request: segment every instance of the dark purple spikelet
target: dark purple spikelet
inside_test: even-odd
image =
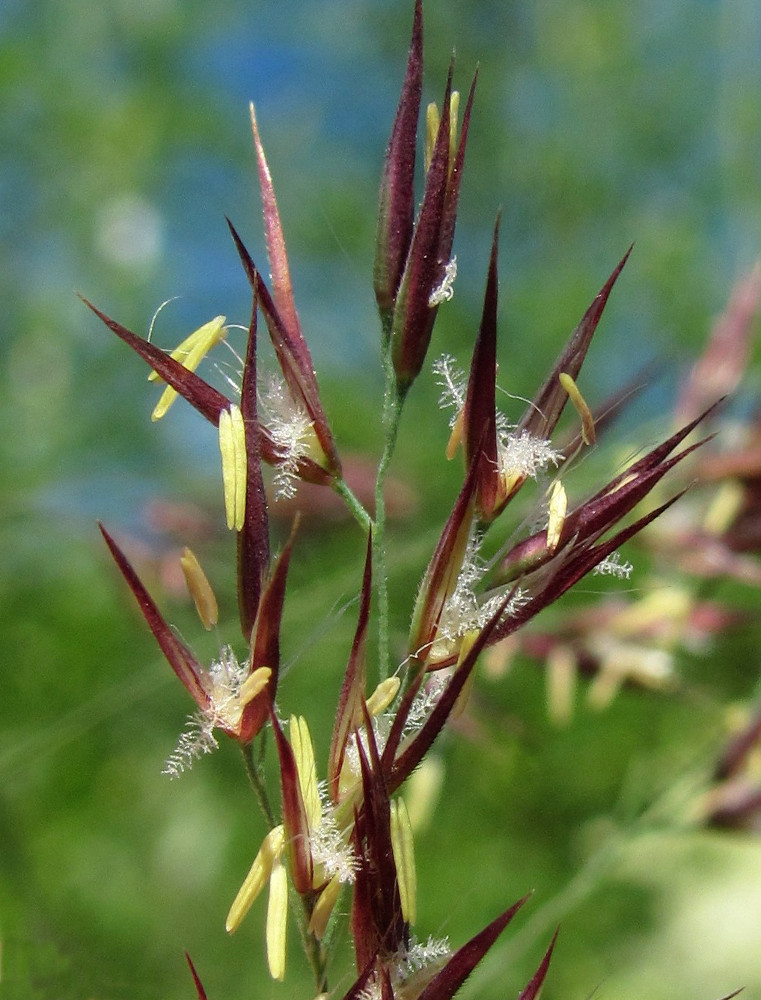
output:
[[[270,715],[279,761],[283,816],[289,860],[289,870],[294,887],[299,894],[304,895],[312,891],[313,865],[309,839],[309,827],[306,809],[303,799],[294,752],[283,732],[275,713],[271,710]]]
[[[202,682],[202,667],[191,652],[175,634],[163,617],[121,549],[103,526],[99,525],[101,533],[118,567],[135,597],[143,615],[167,660],[175,673],[193,698],[203,712],[209,706],[209,697]]]
[[[474,349],[463,416],[462,434],[467,467],[476,466],[476,510],[479,521],[489,523],[501,512],[507,499],[502,488],[503,478],[500,474],[496,419],[497,335],[498,282],[497,263],[500,216],[495,224],[481,321]]]
[[[309,482],[328,485],[341,475],[341,465],[328,420],[324,411],[310,354],[300,328],[288,329],[275,302],[237,231],[228,218],[228,225],[247,277],[256,297],[267,327],[283,377],[295,405],[301,407],[308,416],[315,435],[316,445],[312,452],[298,457],[298,476]],[[273,465],[279,465],[286,457],[271,436],[264,432],[262,443],[262,456]]]
[[[368,541],[357,625],[337,705],[328,763],[328,788],[333,801],[337,802],[339,798],[339,787],[341,772],[350,738],[363,723],[363,710],[365,694],[366,670],[365,651],[370,611],[372,579],[372,539],[368,536]]]
[[[417,1000],[451,1000],[476,966],[483,958],[529,897],[525,896],[514,904],[454,953],[442,970],[438,972],[419,996]]]
[[[455,589],[465,554],[473,522],[478,466],[476,462],[471,467],[426,570],[418,593],[413,613],[408,647],[410,655],[421,663],[425,662],[435,639],[444,608]]]
[[[439,124],[430,163],[427,169],[423,197],[416,219],[414,189],[418,122],[422,90],[423,56],[422,3],[417,0],[406,73],[385,159],[380,188],[374,271],[374,289],[381,320],[385,349],[389,341],[398,394],[403,397],[420,371],[427,352],[440,301],[451,296],[451,258],[459,194],[476,80],[472,84],[464,113],[459,141],[455,147],[451,125],[452,65],[449,71]]]
[[[451,115],[452,71],[450,66],[439,125],[430,165],[427,174],[424,194],[395,302],[391,326],[391,351],[399,395],[404,396],[421,369],[427,353],[440,302],[450,294],[444,293],[452,251],[459,194],[470,117],[476,82],[474,77],[465,111],[458,147],[454,152],[451,146]]]
[[[498,564],[492,577],[493,584],[510,582],[538,569],[558,557],[569,547],[575,555],[592,545],[609,529],[631,512],[635,505],[650,493],[663,476],[705,442],[701,441],[686,448],[674,457],[667,457],[713,409],[713,407],[675,433],[608,483],[604,487],[566,516],[555,545],[548,544],[546,531],[536,533],[513,547]]]
[[[551,942],[535,973],[525,988],[519,995],[518,1000],[535,1000],[545,980],[554,948],[557,940],[558,930],[556,930]]]
[[[282,551],[264,587],[249,634],[251,644],[248,668],[249,675],[263,666],[271,671],[264,693],[245,705],[241,716],[240,729],[240,742],[250,742],[267,720],[271,707],[274,703],[279,679],[280,657],[280,634],[284,603],[286,583],[296,525],[294,531]]]
[[[169,385],[188,401],[197,411],[214,425],[218,426],[221,412],[230,407],[230,400],[197,375],[150,342],[138,336],[106,315],[86,299],[82,298],[84,303],[106,326],[126,343]]]
[[[415,201],[414,188],[418,119],[422,92],[423,46],[422,0],[416,0],[412,35],[405,78],[386,154],[380,190],[374,271],[374,286],[376,299],[384,330],[389,330],[395,301],[413,232]]]
[[[186,951],[185,956],[192,975],[197,993],[198,1000],[207,1000],[207,995],[191,959],[188,953]]]
[[[585,313],[569,340],[546,380],[535,396],[518,425],[518,432],[526,431],[539,438],[548,439],[554,430],[568,400],[568,394],[559,381],[559,375],[564,372],[576,381],[595,332],[611,292],[632,251],[630,246],[627,251]]]
[[[355,853],[359,860],[352,913],[352,927],[357,968],[363,969],[373,954],[377,954],[380,962],[397,954],[409,944],[409,928],[403,916],[391,838],[389,789],[386,784],[370,720],[366,718],[367,754],[359,740],[358,746],[363,792],[363,806],[357,813],[354,832]]]
[[[240,409],[244,424],[246,455],[246,482],[245,509],[243,525],[237,536],[238,594],[239,611],[244,638],[248,641],[259,606],[262,586],[269,568],[270,554],[268,513],[261,467],[261,437],[257,409],[257,302],[254,296],[241,389]]]

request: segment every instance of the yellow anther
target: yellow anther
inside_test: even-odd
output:
[[[308,930],[320,941],[325,933],[327,925],[340,893],[341,885],[338,875],[334,875],[322,891],[315,905],[310,918]]]
[[[221,410],[219,424],[219,442],[222,461],[222,472],[227,523],[228,528],[239,531],[243,528],[245,511],[247,465],[244,421],[239,407],[231,403],[229,409]]]
[[[549,501],[547,535],[547,547],[550,553],[554,553],[559,543],[565,521],[567,509],[567,494],[560,480],[556,480],[552,488]]]
[[[446,448],[446,458],[449,460],[453,459],[462,441],[463,433],[464,413],[464,409],[461,409],[458,414],[452,427],[451,433]]]
[[[240,704],[241,710],[255,698],[266,686],[271,676],[272,672],[271,668],[263,666],[253,671],[246,679],[240,687],[238,698]]]
[[[218,623],[218,604],[212,588],[195,555],[192,550],[186,547],[180,559],[180,563],[189,592],[193,599],[198,615],[207,631]]]
[[[580,417],[582,426],[581,431],[583,442],[587,445],[594,445],[596,438],[594,420],[592,413],[572,377],[564,372],[559,374],[559,381],[568,394],[570,400]]]
[[[391,802],[390,815],[390,829],[392,848],[399,890],[402,915],[407,923],[414,923],[416,919],[416,874],[414,856],[413,834],[406,806],[402,797]]]
[[[366,702],[368,714],[372,717],[376,717],[392,704],[398,692],[400,685],[400,680],[398,676],[392,676],[380,682]]]
[[[312,740],[306,720],[302,717],[296,716],[291,716],[289,725],[290,731],[290,741],[293,749],[299,780],[300,787],[310,828],[314,830],[320,825],[322,818],[322,809],[319,796],[314,752]]]
[[[179,362],[190,371],[194,371],[208,352],[226,337],[225,316],[218,316],[193,332],[170,353],[170,357]],[[167,386],[152,413],[152,420],[156,421],[163,417],[179,394],[171,386]],[[159,375],[154,371],[148,376],[151,381],[161,380]]]
[[[229,911],[225,924],[228,934],[235,931],[266,884],[272,872],[275,861],[282,855],[285,845],[284,827],[280,825],[272,829],[265,838],[255,859]]]
[[[286,961],[287,914],[288,889],[286,868],[277,858],[271,872],[266,925],[266,943],[268,967],[272,978],[279,981],[284,980]]]

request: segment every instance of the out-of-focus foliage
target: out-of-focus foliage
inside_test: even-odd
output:
[[[292,258],[297,300],[338,438],[345,450],[378,443],[377,325],[370,286],[377,183],[405,55],[412,5],[368,0],[67,1],[7,2],[0,12],[0,413],[0,623],[3,695],[0,704],[0,922],[3,996],[19,997],[179,998],[193,994],[181,951],[190,951],[211,999],[284,995],[266,979],[255,921],[229,940],[222,921],[263,832],[251,802],[240,796],[240,764],[229,746],[171,785],[159,774],[189,707],[135,615],[94,530],[96,517],[146,543],[144,570],[181,633],[207,657],[213,652],[170,574],[175,546],[194,539],[165,530],[167,504],[207,504],[221,524],[215,437],[177,407],[159,430],[147,418],[155,398],[142,367],[85,312],[76,290],[141,332],[163,300],[179,295],[156,319],[155,338],[166,345],[218,313],[246,323],[249,295],[222,218],[230,215],[259,259],[263,256],[246,101],[256,100]],[[466,359],[475,333],[494,211],[503,206],[500,382],[511,392],[529,396],[596,289],[632,239],[637,246],[590,355],[590,383],[599,399],[654,355],[669,360],[668,384],[699,345],[735,278],[758,257],[761,238],[758,141],[761,136],[761,23],[752,0],[676,2],[428,0],[426,99],[439,99],[452,43],[462,86],[479,60],[480,80],[460,209],[457,295],[436,329],[437,343]],[[450,792],[419,844],[421,928],[462,941],[514,898],[535,887],[522,939],[494,955],[469,995],[498,998],[526,982],[557,919],[564,921],[545,996],[586,995],[599,985],[616,997],[715,997],[760,975],[749,940],[758,940],[761,849],[756,843],[692,835],[630,837],[606,868],[605,853],[644,805],[705,758],[719,738],[718,702],[751,693],[759,673],[758,630],[748,630],[703,659],[682,663],[690,692],[675,698],[624,693],[603,716],[582,713],[560,734],[545,721],[543,684],[532,665],[483,690],[485,728],[444,745]],[[333,699],[349,648],[352,615],[339,612],[359,589],[361,546],[350,523],[312,534],[305,525],[286,603],[293,666],[280,687],[285,710],[309,700],[318,752],[327,753]],[[419,505],[391,538],[395,614],[402,632],[415,587],[457,487],[460,470],[443,465],[447,421],[430,419],[437,389],[426,375],[410,398],[397,467]],[[206,565],[234,619],[227,540],[199,535]],[[503,878],[478,876],[484,858]]]

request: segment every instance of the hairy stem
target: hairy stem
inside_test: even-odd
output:
[[[347,484],[343,479],[338,479],[333,482],[333,487],[336,493],[343,499],[352,515],[357,522],[365,531],[369,531],[373,524],[371,516]]]

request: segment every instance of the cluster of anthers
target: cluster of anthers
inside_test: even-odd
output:
[[[466,699],[483,648],[509,637],[591,571],[625,578],[632,568],[617,555],[619,547],[671,505],[674,496],[623,528],[618,524],[697,444],[677,450],[703,417],[698,415],[588,498],[572,506],[560,474],[581,450],[594,444],[597,419],[578,388],[579,373],[609,294],[629,254],[619,263],[578,324],[552,370],[515,425],[496,408],[497,348],[497,256],[499,220],[495,226],[482,314],[467,380],[446,356],[436,367],[454,414],[448,457],[463,447],[465,479],[420,584],[406,646],[399,643],[398,670],[389,670],[389,599],[385,572],[383,483],[407,394],[422,368],[439,307],[452,297],[456,266],[452,245],[475,83],[470,90],[458,135],[459,100],[450,71],[441,108],[428,107],[424,193],[416,210],[415,164],[422,81],[422,3],[416,0],[411,47],[381,182],[374,278],[386,385],[383,420],[388,440],[379,465],[375,514],[370,514],[347,487],[295,306],[281,222],[253,107],[251,115],[271,276],[266,283],[232,224],[231,232],[253,294],[245,357],[231,398],[196,373],[200,362],[227,334],[223,315],[203,325],[169,354],[92,307],[105,324],[146,361],[165,388],[152,417],[162,418],[179,394],[218,429],[227,526],[237,537],[238,606],[244,651],[227,644],[207,669],[167,623],[117,542],[102,528],[105,540],[169,663],[196,703],[196,714],[167,765],[168,774],[179,775],[194,757],[216,747],[218,731],[241,745],[248,773],[269,827],[226,920],[233,932],[259,894],[268,887],[266,931],[268,966],[275,980],[285,977],[288,908],[299,925],[319,992],[327,991],[327,967],[339,896],[348,890],[357,975],[344,1000],[446,1000],[453,995],[525,901],[516,903],[455,952],[444,941],[415,939],[416,885],[410,816],[399,791]],[[282,617],[294,534],[272,559],[262,462],[273,467],[282,493],[291,497],[301,480],[332,488],[341,496],[367,536],[367,552],[356,628],[337,705],[325,781],[320,782],[309,727],[300,715],[281,723],[277,698]],[[487,563],[479,554],[490,531],[527,480],[540,480],[545,490],[544,520],[518,541],[503,544]],[[216,597],[194,554],[186,551],[182,566],[203,625],[214,628],[218,618]],[[257,325],[263,317],[281,374],[267,382],[257,375]],[[266,738],[274,740],[278,756],[280,810],[274,809],[260,758]],[[367,695],[366,641],[370,620],[377,621],[380,683]],[[580,421],[580,432],[559,446],[552,435],[569,400]],[[546,973],[553,944],[519,998],[534,1000]],[[206,995],[194,970],[199,997]]]

